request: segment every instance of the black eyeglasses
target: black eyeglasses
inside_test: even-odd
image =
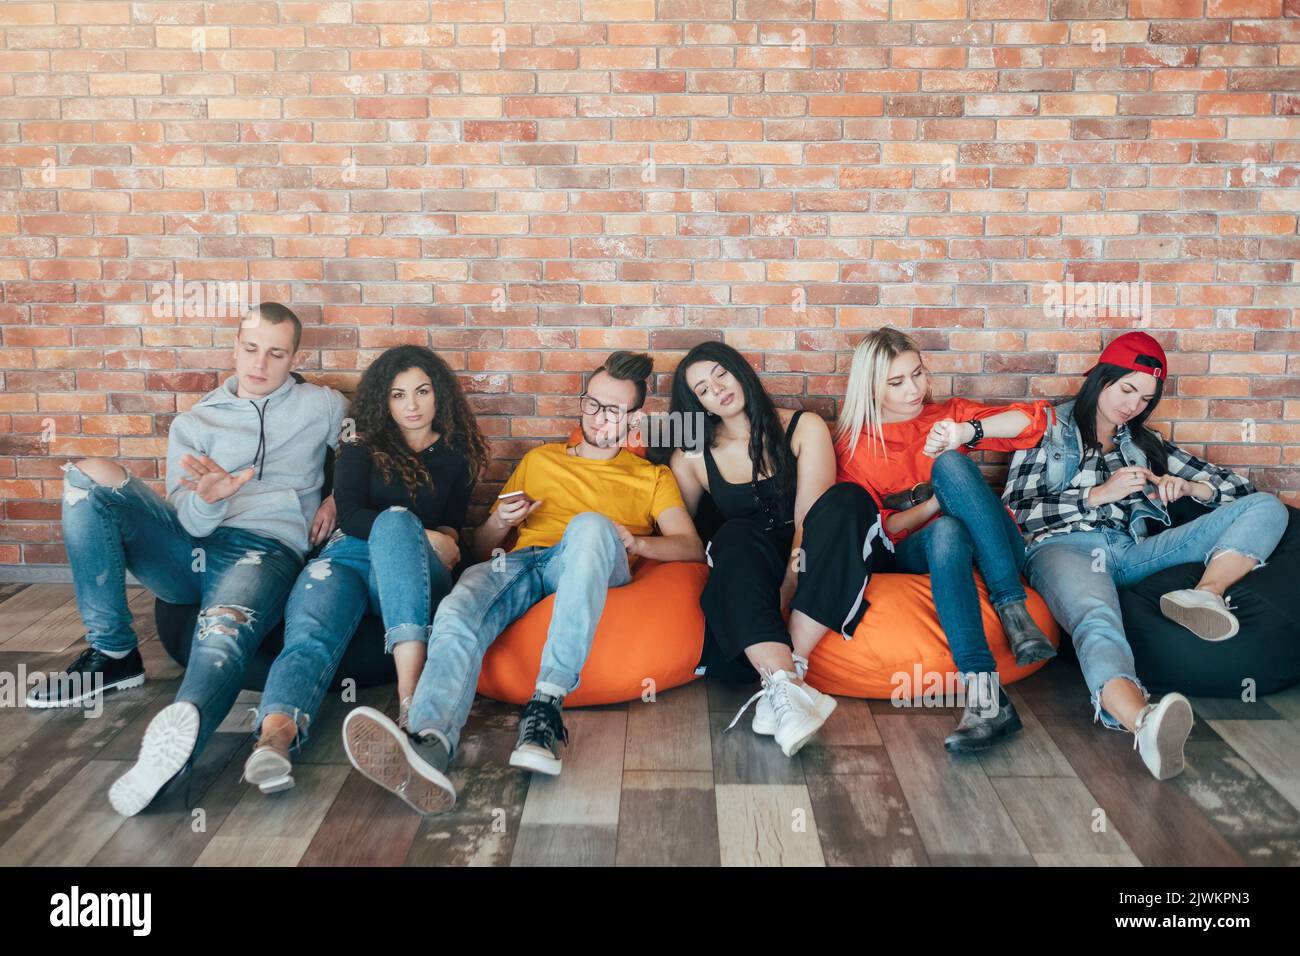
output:
[[[619,420],[637,409],[619,405],[605,405],[585,392],[580,396],[580,408],[584,414]]]

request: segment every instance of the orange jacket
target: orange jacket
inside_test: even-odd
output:
[[[981,450],[1010,451],[1038,446],[1050,419],[1052,404],[1047,401],[1001,405],[987,405],[960,397],[925,404],[916,417],[908,421],[885,424],[882,430],[885,448],[883,457],[880,450],[880,439],[865,432],[859,437],[856,451],[849,457],[847,439],[836,445],[838,469],[837,481],[854,482],[868,491],[880,509],[882,520],[887,520],[895,511],[883,507],[883,498],[895,492],[907,490],[920,482],[929,481],[934,459],[924,453],[925,440],[936,421],[948,419],[961,423],[974,419],[982,419],[1010,410],[1020,411],[1030,418],[1030,424],[1015,438],[983,438],[976,447]],[[890,533],[885,531],[892,542],[897,543],[907,536],[909,532]]]

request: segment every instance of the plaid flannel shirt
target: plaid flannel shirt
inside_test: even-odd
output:
[[[1106,456],[1091,448],[1081,460],[1078,472],[1059,493],[1047,489],[1047,460],[1050,453],[1044,443],[1033,449],[1017,452],[1011,464],[1003,496],[1030,544],[1052,535],[1109,528],[1127,532],[1132,508],[1145,492],[1136,492],[1123,500],[1090,507],[1085,503],[1089,489],[1102,484],[1125,463],[1118,447]],[[1167,473],[1192,481],[1204,482],[1214,489],[1214,497],[1200,504],[1210,507],[1256,492],[1251,483],[1231,470],[1202,461],[1161,438],[1167,458]]]

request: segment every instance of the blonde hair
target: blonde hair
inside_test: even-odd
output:
[[[881,427],[883,423],[882,402],[891,364],[898,356],[911,352],[921,353],[921,349],[915,339],[893,327],[885,326],[869,334],[855,347],[843,406],[835,427],[835,439],[837,443],[848,440],[848,455],[854,455],[861,434],[866,431],[875,439],[882,455],[886,452]],[[927,392],[926,401],[931,399]]]

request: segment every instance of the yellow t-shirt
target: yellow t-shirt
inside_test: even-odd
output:
[[[551,547],[559,542],[569,522],[580,513],[597,512],[626,527],[636,536],[652,535],[659,515],[674,507],[685,507],[679,488],[669,467],[652,463],[624,449],[610,460],[585,459],[570,455],[565,444],[552,443],[539,446],[526,453],[502,489],[502,493],[523,490],[530,499],[544,502],[520,525],[514,550],[530,546]]]

